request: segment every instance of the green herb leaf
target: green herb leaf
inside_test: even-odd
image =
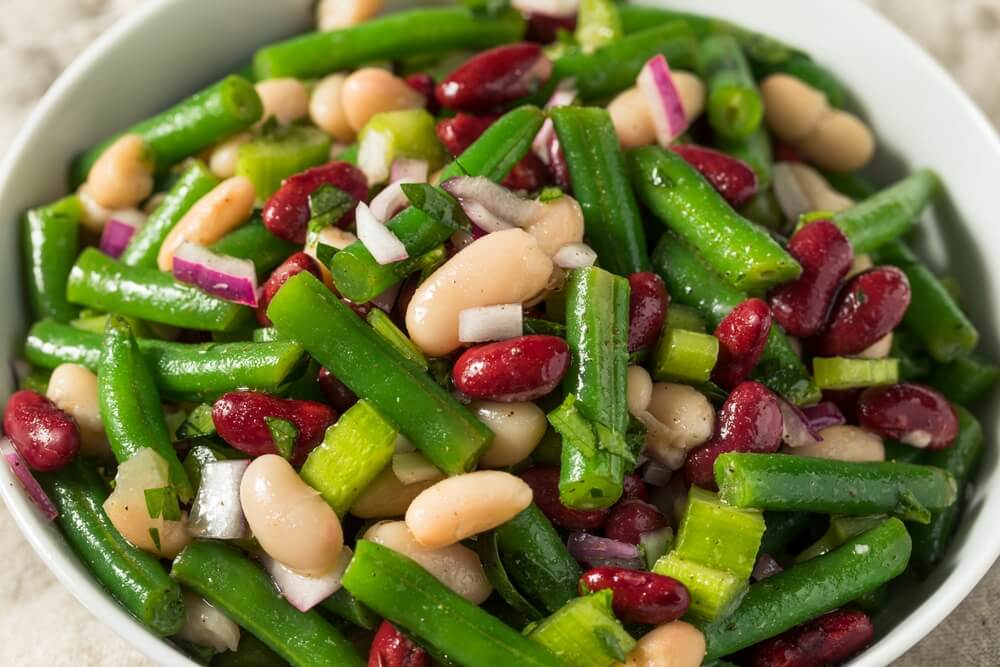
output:
[[[525,335],[550,335],[565,338],[566,334],[566,328],[564,324],[549,320],[534,318],[524,318],[523,325]]]
[[[452,196],[440,188],[424,183],[409,183],[401,186],[411,205],[444,224],[455,229],[469,229],[471,225],[467,219],[458,201]]]
[[[208,403],[203,403],[195,407],[177,429],[176,433],[178,440],[188,440],[198,438],[211,436],[215,434],[216,430],[212,416],[212,405]]]
[[[929,524],[931,517],[931,513],[915,496],[910,490],[903,490],[899,495],[895,514],[902,519],[922,524]]]
[[[179,502],[176,493],[172,487],[161,487],[160,488],[146,489],[144,493],[148,515],[152,518],[158,518],[162,516],[165,520],[174,521],[179,521],[181,517]]]
[[[149,529],[149,533],[152,539],[157,550],[160,551],[162,550],[158,528],[153,527]]]
[[[291,458],[298,436],[298,430],[292,422],[278,418],[266,416],[265,421],[277,450],[280,455],[287,460]]]
[[[316,257],[322,264],[329,266],[330,262],[335,254],[338,252],[338,249],[329,245],[321,243],[317,243],[315,251]]]
[[[574,394],[568,394],[560,406],[548,414],[548,421],[562,437],[564,441],[568,441],[586,456],[594,456],[597,449],[597,438],[590,422],[581,414],[577,410],[575,406],[576,399]]]

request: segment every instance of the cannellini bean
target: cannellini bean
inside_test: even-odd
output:
[[[354,502],[350,510],[351,514],[363,519],[380,519],[403,516],[412,502],[418,495],[445,477],[443,473],[437,478],[421,482],[405,485],[397,478],[391,466],[379,474]]]
[[[530,487],[520,478],[505,472],[495,471],[477,471],[471,473],[450,477],[435,484],[416,497],[406,512],[406,524],[418,542],[429,549],[447,546],[505,523],[531,504],[533,495]]]
[[[126,134],[114,141],[100,156],[91,167],[86,184],[87,191],[97,204],[106,209],[121,209],[134,207],[153,192],[153,174],[154,166],[149,148],[140,136],[133,134]]]
[[[464,309],[494,305],[529,302],[544,292],[553,273],[553,264],[532,235],[520,229],[511,229],[489,234],[478,239],[452,257],[417,288],[407,308],[406,325],[412,340],[421,350],[433,357],[445,356],[459,347],[458,325],[459,313]]]
[[[285,566],[307,576],[323,576],[337,565],[343,546],[343,532],[337,515],[318,493],[304,482],[287,460],[277,455],[264,455],[253,460],[244,473],[240,490],[241,505],[253,535],[267,554]]]
[[[535,237],[542,251],[550,257],[554,256],[560,248],[569,244],[582,242],[584,234],[584,221],[582,209],[577,201],[567,194],[555,200],[543,204],[539,216],[523,229]]]
[[[435,549],[429,549],[418,543],[405,523],[401,521],[384,521],[374,525],[365,532],[364,539],[371,541],[411,558],[451,590],[477,605],[485,601],[492,592],[492,586],[486,575],[479,556],[472,550],[460,544],[455,544]]]
[[[544,412],[532,402],[505,403],[489,401],[474,401],[467,407],[485,424],[493,431],[494,436],[489,447],[479,460],[479,466],[485,468],[501,468],[517,464],[526,459],[539,444],[547,429],[547,420]]]
[[[235,176],[224,181],[196,202],[173,228],[162,244],[157,259],[158,267],[164,271],[171,271],[174,254],[179,246],[186,241],[202,245],[210,245],[232,230],[248,220],[255,204],[256,195],[253,183],[243,176]]]
[[[831,171],[842,172],[857,170],[869,162],[874,154],[875,140],[871,129],[862,121],[852,114],[841,110],[833,110],[821,118],[808,135],[800,140],[796,147],[804,157],[820,167]]]
[[[77,196],[82,206],[83,210],[82,224],[86,229],[99,234],[110,218],[112,211],[99,205],[91,195],[85,183],[77,190]]]
[[[65,363],[54,369],[49,380],[46,395],[58,407],[75,419],[79,427],[82,439],[80,453],[85,456],[101,458],[107,458],[111,452],[101,417],[98,399],[98,380],[96,374],[84,366],[69,363]]]
[[[684,462],[684,452],[710,440],[714,430],[715,412],[710,402],[702,393],[687,385],[668,383],[654,383],[647,413],[653,418],[647,422],[646,455],[674,469]]]
[[[175,637],[200,646],[206,646],[218,652],[231,651],[236,651],[240,640],[240,627],[221,611],[207,602],[204,598],[189,590],[184,590],[185,621],[181,631],[177,633]]]
[[[793,175],[796,182],[809,201],[812,210],[820,210],[838,212],[854,205],[854,201],[848,197],[834,190],[823,176],[815,168],[803,163],[786,163]]]
[[[761,82],[760,89],[765,111],[765,121],[774,134],[785,141],[794,144],[803,139],[814,129],[821,117],[830,111],[825,95],[794,76],[779,73],[770,75]]]
[[[305,86],[300,80],[290,77],[265,80],[257,83],[255,87],[263,106],[263,113],[258,125],[262,125],[268,118],[274,118],[279,124],[284,126],[289,125],[306,116],[308,112],[309,102],[309,94]]]
[[[357,70],[347,78],[341,91],[341,102],[345,111],[349,125],[356,132],[361,130],[371,117],[379,113],[392,111],[423,108],[426,103],[425,98],[401,79],[382,69],[369,67]]]
[[[309,104],[309,112],[310,118],[315,125],[334,137],[338,142],[351,143],[355,137],[355,132],[348,121],[347,115],[343,103],[342,93],[347,76],[339,73],[329,75],[320,81],[314,88]]]
[[[886,335],[858,354],[859,357],[871,359],[883,359],[890,356],[893,340],[893,333],[891,332]]]
[[[849,279],[857,275],[874,267],[874,262],[870,255],[866,254],[859,254],[854,257],[852,265],[847,275],[844,279],[845,283]]]
[[[326,31],[349,27],[367,21],[379,13],[383,6],[383,0],[321,0],[317,7],[317,26],[320,31]]]
[[[635,365],[629,367],[627,373],[627,400],[629,413],[638,419],[647,413],[652,399],[653,383],[649,373],[643,367]]]
[[[211,172],[220,179],[227,179],[235,176],[240,146],[248,142],[253,136],[249,133],[240,133],[221,142],[212,148],[208,158],[208,165]]]
[[[620,144],[625,149],[648,145],[656,142],[656,133],[648,103],[643,93],[636,87],[632,87],[621,93],[608,105],[607,109],[610,115]]]
[[[704,636],[697,628],[683,621],[674,621],[658,627],[642,637],[629,654],[625,663],[618,663],[615,667],[699,667],[705,655],[706,647]]]
[[[874,462],[886,460],[883,440],[878,436],[857,426],[841,425],[823,428],[818,434],[824,439],[816,444],[793,448],[789,448],[789,452],[796,455],[813,457],[852,462]]]
[[[161,557],[174,558],[192,539],[186,528],[186,515],[182,514],[182,521],[167,521],[162,517],[150,518],[145,497],[145,490],[163,488],[169,486],[168,466],[165,460],[153,449],[144,448],[139,452],[118,466],[114,490],[104,502],[103,509],[115,527],[124,538],[138,548]],[[153,529],[158,536],[159,545],[153,540]]]
[[[687,71],[674,70],[671,77],[677,90],[689,124],[701,115],[705,107],[706,93],[705,85],[699,77]]]

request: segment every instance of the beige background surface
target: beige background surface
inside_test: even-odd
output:
[[[0,665],[92,666],[136,667],[150,664],[81,607],[52,577],[17,531],[5,508],[0,507],[0,559],[4,570],[0,580]],[[0,147],[6,148],[29,109],[72,58],[116,18],[143,0],[0,0],[0,62],[4,62],[4,77],[0,78]],[[1000,59],[1000,0],[867,0],[930,49],[973,96],[996,125],[1000,125],[1000,94],[996,69]],[[996,567],[976,590],[946,621],[896,664],[902,666],[945,665],[963,667],[1000,665],[1000,618],[993,607],[1000,592],[1000,566]]]

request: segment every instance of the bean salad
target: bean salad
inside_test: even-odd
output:
[[[849,660],[886,630],[879,614],[909,578],[923,577],[944,558],[985,439],[972,409],[1000,380],[1000,367],[976,353],[979,334],[963,310],[957,285],[924,266],[906,240],[942,186],[933,171],[921,167],[893,183],[874,185],[866,170],[879,142],[832,73],[799,49],[721,19],[606,0],[478,0],[392,13],[378,0],[321,0],[316,31],[258,49],[250,65],[80,154],[69,169],[72,194],[24,214],[22,260],[32,325],[14,370],[19,387],[5,405],[0,450],[30,497],[110,594],[138,620],[203,664],[324,666],[821,667]]]

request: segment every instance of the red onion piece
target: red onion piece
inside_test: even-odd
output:
[[[546,166],[551,165],[552,142],[557,140],[554,124],[551,118],[547,118],[544,122],[542,127],[532,144],[533,151]],[[546,105],[546,109],[572,105],[576,100],[578,95],[574,79],[567,79],[559,83]]]
[[[783,571],[781,565],[769,554],[761,552],[758,557],[751,575],[752,581],[760,581]]]
[[[391,312],[396,302],[402,286],[402,280],[391,286],[370,301],[372,305],[387,313]]]
[[[579,0],[511,0],[511,6],[520,11],[528,13],[535,13],[553,17],[566,18],[575,16],[579,8]]]
[[[615,540],[586,533],[578,532],[570,535],[567,542],[567,547],[571,555],[577,560],[583,563],[588,567],[612,566],[630,569],[643,569],[644,565],[642,555],[638,546]]]
[[[258,304],[258,296],[256,272],[252,261],[217,254],[201,246],[185,241],[175,252],[173,264],[173,276],[179,281],[195,285],[210,294],[231,302],[256,308]]]
[[[831,401],[824,401],[813,406],[802,408],[801,411],[807,421],[813,430],[818,431],[830,426],[842,425],[846,423],[846,417],[837,405]]]
[[[13,445],[8,438],[0,438],[0,451],[11,470],[22,486],[30,499],[48,521],[53,521],[59,514],[55,505],[42,488],[31,472],[27,463]]]
[[[509,304],[464,309],[459,314],[459,341],[467,343],[475,343],[505,340],[523,335],[523,309],[521,303]]]
[[[773,172],[773,188],[780,207],[787,221],[793,222],[797,221],[801,215],[813,210],[812,202],[799,183],[795,175],[795,165],[787,162],[779,162],[774,165]]]
[[[413,179],[401,179],[391,183],[380,192],[368,205],[371,212],[379,223],[386,223],[395,215],[410,205],[408,198],[402,189],[402,185],[417,182]]]
[[[384,225],[379,222],[365,203],[360,202],[356,211],[356,224],[358,237],[379,265],[384,265],[403,260],[409,257],[407,250],[400,240]]]
[[[311,577],[300,574],[266,555],[262,556],[261,560],[277,587],[280,594],[287,599],[290,604],[300,611],[307,612],[341,588],[343,575],[353,555],[351,549],[345,545],[340,559],[331,572],[320,577]]]
[[[822,437],[812,427],[808,419],[799,408],[776,393],[779,399],[779,407],[781,411],[783,422],[783,430],[782,439],[791,448],[813,445],[822,441]]]
[[[662,487],[667,485],[672,477],[673,471],[672,469],[656,461],[650,461],[644,468],[642,477],[644,482],[656,487]]]
[[[650,59],[641,70],[637,80],[638,86],[648,103],[656,131],[658,143],[665,148],[675,139],[686,130],[688,122],[680,95],[673,81],[670,68],[665,57],[660,54]]]
[[[555,265],[561,268],[569,269],[582,268],[591,266],[597,261],[597,254],[589,245],[582,243],[573,243],[561,247],[552,258]]]
[[[189,524],[189,531],[197,537],[217,539],[242,539],[249,536],[249,527],[242,510],[240,499],[240,484],[250,460],[229,460],[206,463],[202,468],[200,485],[190,513]]]
[[[427,183],[429,176],[429,163],[425,160],[406,158],[396,158],[393,162],[390,171],[390,182],[405,181],[412,182]]]
[[[147,216],[138,210],[124,210],[114,211],[106,222],[102,232],[99,248],[102,252],[110,257],[117,259],[127,246],[137,229],[144,224]]]
[[[474,224],[488,232],[499,231],[513,227],[523,227],[535,221],[543,209],[543,205],[536,201],[521,198],[509,190],[484,177],[456,177],[443,182],[441,187],[454,196],[459,202],[465,213]]]

